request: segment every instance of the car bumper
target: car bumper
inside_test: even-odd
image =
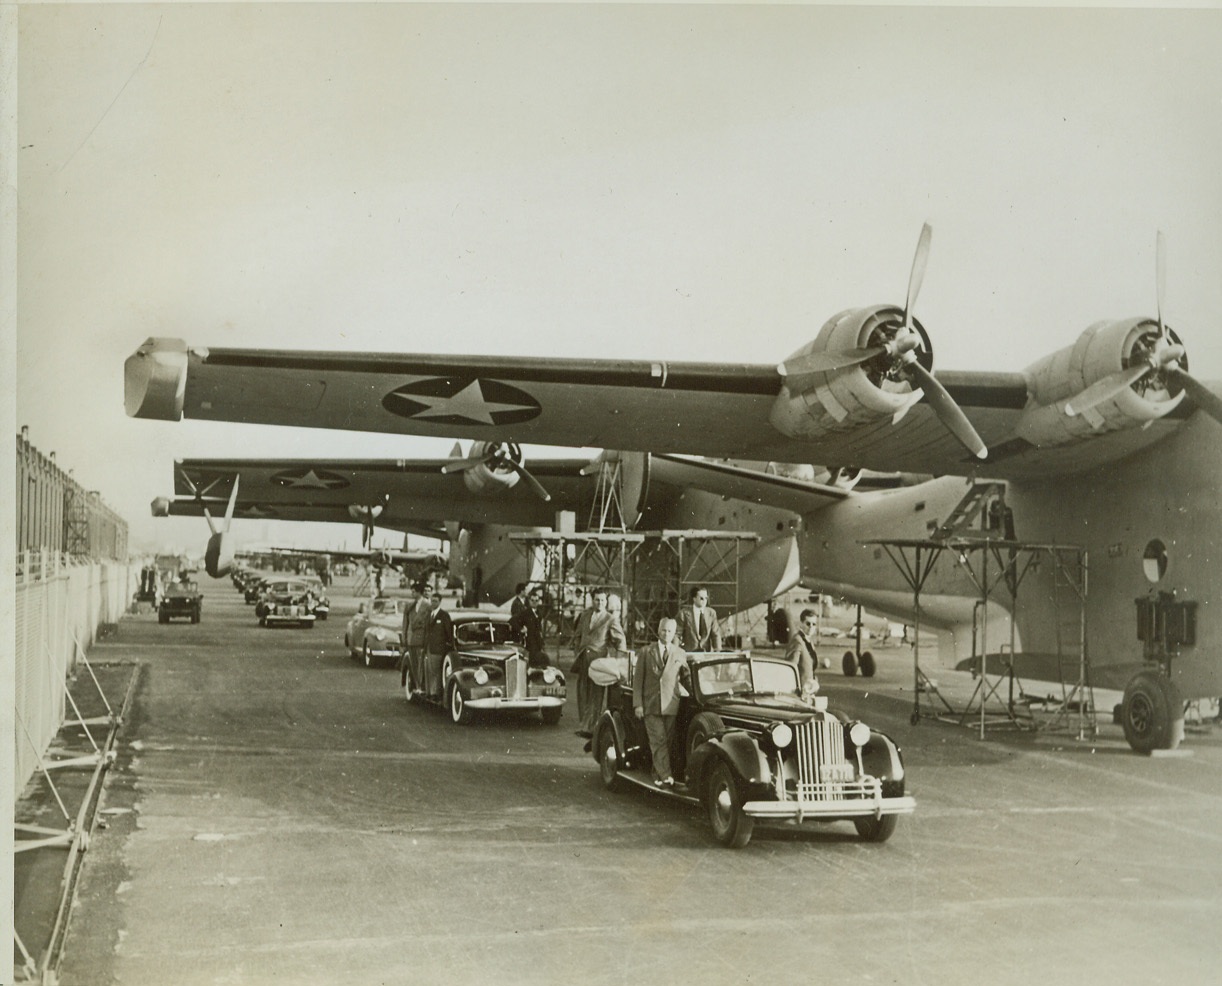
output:
[[[269,625],[278,624],[312,624],[315,620],[314,614],[303,614],[293,615],[272,613],[268,612],[263,619]]]
[[[916,806],[915,798],[909,796],[893,798],[857,798],[810,801],[748,801],[743,806],[744,813],[756,818],[792,820],[800,823],[805,820],[836,819],[859,817],[879,817],[886,815],[913,813]]]
[[[396,644],[392,645],[382,644],[375,646],[370,643],[369,648],[370,656],[386,658],[392,657],[397,658],[401,655],[401,648]]]
[[[486,696],[468,699],[464,702],[469,708],[486,710],[493,709],[536,709],[562,707],[565,703],[565,696],[535,696],[519,698],[512,698],[501,696]]]

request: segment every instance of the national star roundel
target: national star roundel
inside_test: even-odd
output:
[[[386,395],[381,403],[385,409],[399,416],[442,425],[509,425],[531,420],[541,413],[540,403],[526,392],[496,380],[446,377],[421,379],[402,386]]]
[[[347,488],[350,484],[348,479],[337,473],[321,469],[309,468],[299,468],[294,470],[287,470],[274,474],[269,478],[272,484],[289,488],[330,490]]]

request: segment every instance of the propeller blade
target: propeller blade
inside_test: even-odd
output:
[[[1216,394],[1179,367],[1175,366],[1168,368],[1168,374],[1186,390],[1193,401],[1199,408],[1218,422],[1222,424],[1222,399]]]
[[[1141,364],[1102,378],[1089,386],[1065,405],[1065,413],[1070,416],[1075,416],[1115,397],[1150,372],[1152,368],[1149,364]]]
[[[785,361],[777,366],[778,373],[783,376],[791,377],[817,373],[833,372],[863,363],[885,352],[884,347],[871,347],[865,349],[857,348],[845,350],[811,353]]]
[[[908,291],[904,311],[904,324],[907,329],[911,324],[911,313],[922,284],[929,256],[932,230],[929,224],[925,223],[920,234],[915,253],[908,286]]]
[[[913,385],[919,385],[924,391],[930,405],[944,426],[970,451],[979,459],[984,459],[988,453],[987,448],[965,415],[942,385],[922,366],[914,358],[905,366],[905,372],[917,378]]]
[[[449,474],[466,471],[485,464],[485,459],[481,458],[475,459],[465,458],[461,460],[449,462],[442,466],[441,471],[444,474]]]
[[[1165,343],[1167,339],[1167,334],[1163,319],[1164,300],[1165,296],[1166,262],[1165,239],[1161,229],[1156,236],[1156,287],[1157,313],[1160,337]]]
[[[546,502],[550,502],[552,498],[550,494],[528,470],[520,464],[511,459],[506,461],[509,466],[522,478],[536,495]]]
[[[227,533],[229,532],[238,496],[240,474],[235,474],[233,488],[225,514],[223,531]]]
[[[907,414],[924,396],[924,391],[920,388],[915,388],[899,409],[892,415],[892,424],[898,424]]]

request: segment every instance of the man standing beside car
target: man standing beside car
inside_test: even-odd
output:
[[[430,609],[430,601],[427,582],[419,580],[412,587],[415,594],[415,601],[405,610],[402,633],[405,651],[402,666],[401,687],[406,687],[409,674],[416,690],[424,689],[424,677],[423,660],[425,627]]]
[[[665,618],[659,622],[657,641],[647,646],[638,654],[633,680],[633,704],[636,717],[643,720],[651,751],[655,786],[672,789],[674,782],[670,762],[670,748],[674,733],[680,698],[689,694],[690,678],[685,651],[675,642],[676,620]]]
[[[452,619],[447,611],[442,608],[442,594],[437,588],[432,591],[431,604],[426,620],[424,631],[424,644],[425,688],[432,699],[439,701],[443,698],[441,675],[443,660],[453,645],[454,636]]]
[[[513,639],[521,643],[527,652],[529,666],[543,668],[548,667],[550,663],[548,656],[544,649],[544,635],[542,625],[543,594],[541,588],[535,587],[529,591],[520,607],[516,606],[518,601],[515,596],[515,608],[510,620],[510,631]]]
[[[680,608],[678,622],[678,635],[680,645],[688,652],[721,651],[721,637],[716,611],[708,605],[708,590],[700,586],[696,586],[691,589],[689,597],[689,605]]]
[[[610,641],[618,650],[626,648],[626,639],[618,618],[606,610],[607,590],[596,587],[591,594],[592,606],[582,612],[577,621],[573,641],[575,656],[570,672],[570,679],[574,682],[577,694],[579,726],[576,734],[587,739],[591,737],[597,713],[594,687],[587,674],[590,662],[605,655]]]
[[[811,635],[814,631],[816,615],[814,610],[804,609],[799,616],[799,625],[790,637],[785,655],[785,659],[798,666],[802,695],[807,696],[817,693],[820,686],[814,671],[819,662]]]

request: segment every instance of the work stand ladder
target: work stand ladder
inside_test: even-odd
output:
[[[1003,483],[976,483],[930,539],[871,540],[863,543],[880,547],[893,562],[913,594],[914,630],[914,702],[911,721],[914,726],[925,716],[965,725],[976,723],[982,740],[990,726],[1037,728],[1031,707],[1042,704],[1052,715],[1041,728],[1065,727],[1076,712],[1079,740],[1095,730],[1093,694],[1090,690],[1086,627],[1087,553],[1083,547],[1023,542],[1014,537],[1013,515],[1005,504]],[[972,664],[979,681],[965,706],[957,710],[924,672],[920,664],[921,595],[942,559],[948,555],[977,598],[973,609]],[[1026,579],[1042,569],[1052,571],[1043,577],[1050,590],[1054,611],[1052,647],[1061,688],[1060,698],[1034,699],[1024,694],[1016,670],[1016,625],[1020,610],[1020,592]],[[990,656],[988,627],[990,602],[1009,612],[1009,644]],[[921,694],[932,695],[940,706],[927,712],[921,708]],[[989,679],[990,659],[996,660],[994,681]],[[1002,684],[1008,684],[1008,695],[1000,695]]]

